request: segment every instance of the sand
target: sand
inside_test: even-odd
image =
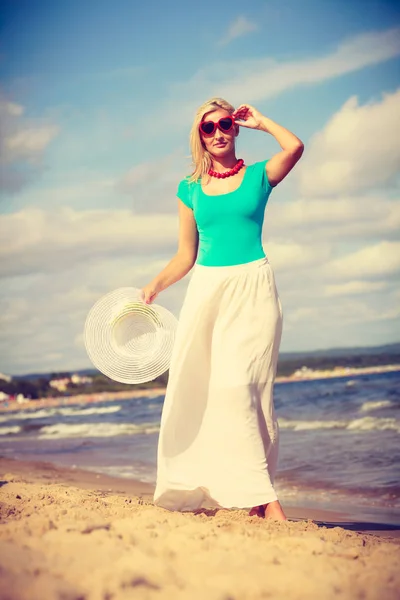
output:
[[[198,513],[171,513],[152,504],[152,486],[134,481],[118,479],[83,471],[55,467],[49,464],[0,459],[0,498],[1,516],[0,539],[0,600],[117,600],[140,599],[202,600],[321,599],[398,600],[400,587],[400,540],[397,529],[347,521],[346,515],[301,508],[287,509],[288,521],[280,522],[252,517],[244,510],[205,510]]]

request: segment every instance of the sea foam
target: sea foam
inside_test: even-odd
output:
[[[367,416],[357,419],[353,419],[348,421],[344,420],[315,420],[311,421],[303,420],[291,420],[283,418],[279,418],[279,425],[281,429],[291,429],[295,431],[332,429],[337,429],[357,431],[386,430],[392,430],[400,433],[400,421],[394,418],[380,418]]]
[[[114,437],[128,435],[146,434],[157,433],[159,430],[159,426],[153,423],[136,424],[130,423],[120,423],[105,422],[101,423],[66,424],[62,423],[46,426],[41,429],[37,439],[54,439],[77,438],[104,437]]]

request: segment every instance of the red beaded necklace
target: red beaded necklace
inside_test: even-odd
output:
[[[238,173],[240,169],[244,166],[244,161],[243,159],[239,159],[235,166],[231,169],[225,172],[217,172],[211,169],[208,172],[209,175],[213,177],[220,178],[224,178],[232,176]]]

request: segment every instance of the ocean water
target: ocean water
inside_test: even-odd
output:
[[[400,372],[311,381],[275,384],[275,405],[280,427],[280,443],[278,471],[275,483],[279,498],[283,506],[303,506],[341,510],[360,517],[377,519],[400,524]],[[54,407],[0,413],[0,456],[29,460],[45,460],[59,465],[82,468],[120,477],[134,478],[154,484],[156,475],[156,458],[159,427],[164,396],[154,396],[85,404]]]

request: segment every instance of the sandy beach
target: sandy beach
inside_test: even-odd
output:
[[[296,507],[286,509],[288,521],[280,522],[251,517],[246,510],[204,510],[197,513],[172,513],[152,505],[152,485],[114,478],[92,472],[61,468],[47,463],[24,462],[1,458],[0,503],[1,508],[0,567],[0,599],[5,600],[76,600],[179,599],[198,600],[318,599],[375,599],[396,600],[400,586],[400,548],[399,527],[384,524],[356,522],[344,514]]]

